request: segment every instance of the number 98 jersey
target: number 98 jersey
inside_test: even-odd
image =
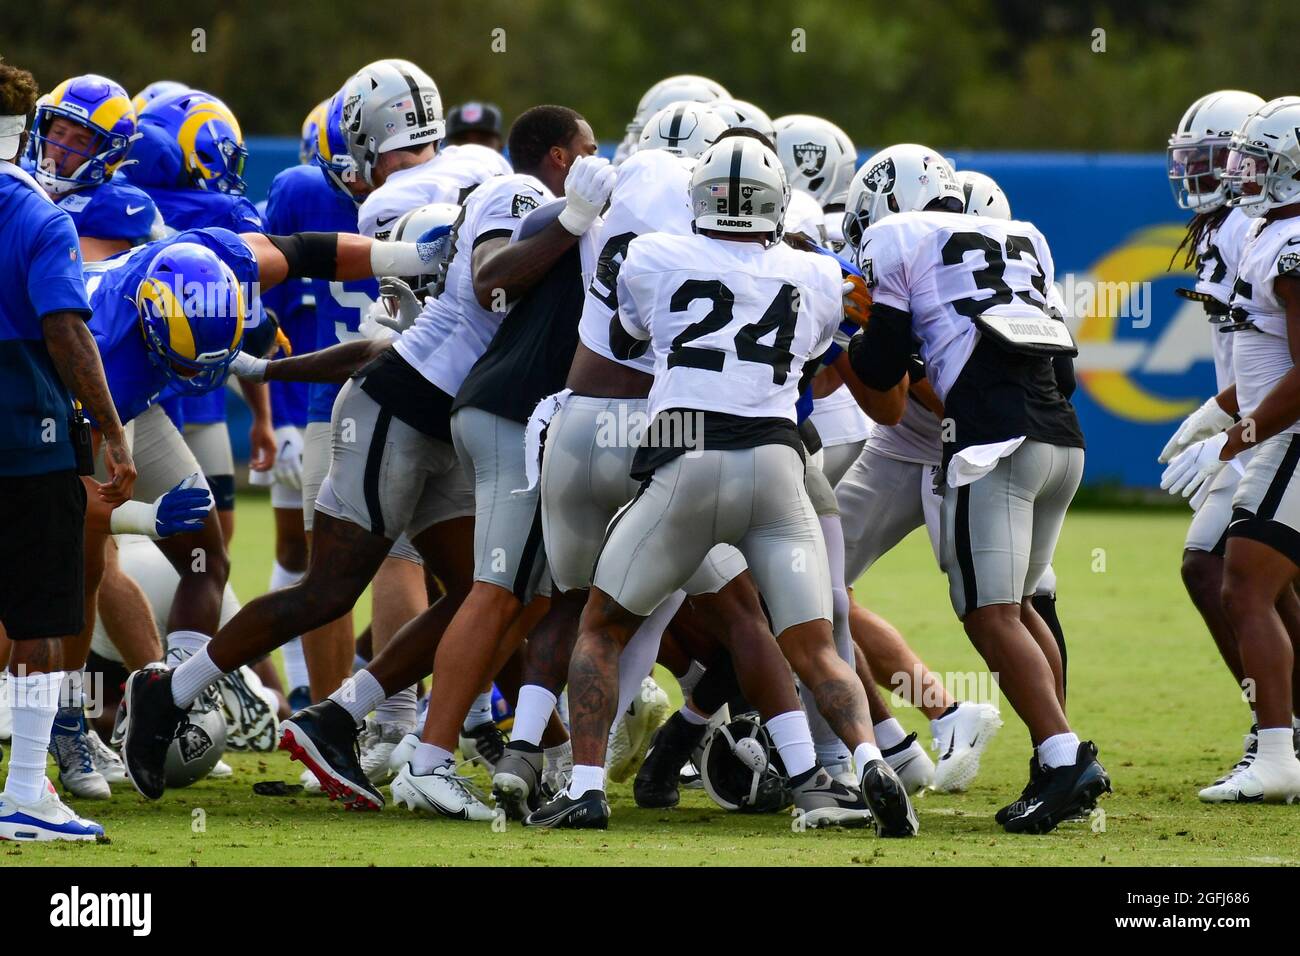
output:
[[[656,378],[649,397],[649,416],[674,407],[755,418],[782,418],[794,423],[798,384],[805,363],[826,351],[843,314],[839,263],[831,257],[798,251],[781,243],[768,247],[752,242],[714,239],[706,236],[651,233],[632,240],[618,277],[618,319],[628,336],[652,343]]]
[[[979,337],[974,317],[992,315],[1041,321],[1047,316],[1047,299],[1054,281],[1054,264],[1045,238],[1031,223],[946,212],[905,212],[884,219],[865,230],[856,256],[872,294],[873,303],[910,313],[912,333],[919,341],[929,380],[940,398],[944,400],[975,348]]]

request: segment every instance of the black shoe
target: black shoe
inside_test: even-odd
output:
[[[303,762],[321,784],[322,790],[333,800],[340,800],[351,810],[381,810],[385,804],[382,794],[370,781],[361,766],[359,750],[359,731],[353,719],[341,705],[329,699],[296,712],[281,724],[280,749],[288,751],[292,759]]]
[[[503,756],[497,761],[492,780],[494,798],[498,807],[503,809],[508,819],[522,820],[541,803],[543,752],[541,747],[522,741],[511,741],[505,748]]]
[[[1102,795],[1111,792],[1111,782],[1105,770],[1097,759],[1097,749],[1091,741],[1080,742],[1074,764],[1043,769],[1040,787],[1025,803],[1015,805],[1016,809],[1005,819],[1004,828],[1011,833],[1048,833],[1065,820],[1090,813]]]
[[[585,792],[581,797],[571,798],[565,790],[525,818],[524,825],[531,827],[575,829],[607,829],[610,815],[609,805],[603,792],[594,790]]]
[[[634,781],[634,797],[638,807],[659,809],[675,807],[680,801],[679,787],[681,771],[703,736],[708,725],[695,726],[687,722],[679,713],[675,713],[656,731],[648,751]]]
[[[1018,799],[999,809],[995,814],[995,822],[1003,826],[1011,816],[1019,814],[1037,794],[1043,780],[1043,774],[1035,753],[1031,753],[1029,764],[1029,779]]]
[[[882,837],[912,837],[919,831],[919,823],[907,793],[905,786],[883,759],[869,761],[862,774],[860,792],[871,812],[877,836]]]
[[[484,764],[490,774],[494,773],[497,762],[501,759],[505,752],[506,738],[503,732],[491,720],[471,728],[461,728],[459,744],[463,758],[467,761],[475,760]]]
[[[148,799],[157,800],[165,791],[165,766],[168,749],[185,719],[185,711],[174,703],[171,690],[172,672],[160,664],[148,666],[131,674],[127,680],[121,705],[124,714],[122,755],[127,775],[137,790]]]

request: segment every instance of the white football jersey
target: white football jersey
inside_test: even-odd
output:
[[[430,298],[412,326],[400,335],[394,346],[400,355],[429,381],[448,395],[455,396],[471,367],[481,357],[509,309],[495,311],[481,306],[473,289],[472,252],[479,243],[492,238],[509,239],[521,219],[533,209],[554,198],[545,185],[531,175],[513,174],[492,178],[480,185],[465,201],[461,218],[453,229],[454,241],[443,290],[436,298]]]
[[[916,399],[909,395],[905,403],[903,415],[898,424],[889,427],[875,422],[867,441],[867,447],[882,456],[900,461],[938,466],[942,461],[942,425],[940,419]]]
[[[618,316],[625,331],[635,338],[650,341],[655,361],[655,380],[648,399],[650,416],[674,407],[754,418],[780,418],[794,423],[798,384],[805,362],[825,352],[842,318],[841,274],[838,263],[831,257],[798,251],[780,242],[774,246],[695,235],[652,233],[632,240],[618,277]]]
[[[690,206],[689,185],[694,160],[677,157],[660,148],[637,151],[617,168],[618,176],[598,239],[600,251],[593,278],[587,289],[579,329],[579,340],[590,350],[609,359],[651,375],[655,372],[652,353],[625,361],[614,358],[609,343],[610,321],[618,305],[617,278],[629,244],[637,236],[657,232],[685,235],[691,233],[692,215]]]
[[[1262,220],[1248,236],[1240,261],[1231,302],[1233,320],[1248,320],[1254,328],[1229,333],[1233,346],[1233,362],[1240,413],[1243,417],[1252,414],[1260,402],[1293,366],[1288,336],[1285,305],[1276,294],[1274,281],[1280,274],[1300,279],[1300,217],[1265,224]],[[1300,423],[1285,429],[1289,433],[1300,433]]]
[[[859,405],[847,386],[842,385],[825,397],[813,400],[813,409],[809,417],[815,427],[824,446],[829,446],[861,441],[868,437],[873,423]]]
[[[450,145],[440,150],[428,162],[394,172],[364,200],[358,212],[358,227],[361,234],[378,239],[387,239],[400,216],[413,209],[435,202],[462,203],[469,191],[493,176],[510,175],[513,169],[499,152],[477,144]]]
[[[824,226],[825,214],[815,198],[809,192],[796,188],[791,188],[789,202],[787,206],[784,221],[784,231],[788,234],[797,232],[805,234],[815,243],[822,246],[827,246],[828,242]]]
[[[919,341],[929,380],[941,400],[945,399],[974,349],[979,337],[973,318],[981,314],[1041,320],[1045,317],[1048,291],[1054,283],[1054,265],[1046,239],[1028,222],[944,212],[907,212],[887,217],[865,230],[856,256],[875,302],[910,313],[912,333]]]
[[[1234,207],[1216,229],[1207,232],[1199,241],[1197,251],[1197,279],[1194,291],[1211,296],[1225,305],[1230,302],[1241,256],[1251,227],[1256,222]],[[1232,334],[1219,332],[1219,324],[1212,324],[1210,330],[1217,390],[1221,392],[1234,382],[1232,357],[1233,347]]]

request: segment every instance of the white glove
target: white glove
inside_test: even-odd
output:
[[[375,300],[363,315],[358,326],[358,333],[365,338],[370,340],[387,342],[395,340],[398,334],[388,323],[392,321],[383,302]]]
[[[374,313],[376,322],[399,333],[403,332],[413,324],[423,308],[423,304],[404,280],[397,277],[384,277],[379,281],[380,304],[384,306],[383,314]]]
[[[274,480],[283,486],[301,491],[302,483],[302,461],[304,444],[301,430],[294,426],[283,426],[273,430],[277,449],[275,462],[271,471]]]
[[[573,235],[582,235],[590,228],[608,200],[617,179],[616,169],[606,159],[595,156],[579,156],[571,165],[565,181],[565,206],[558,216],[559,223]]]
[[[259,383],[264,381],[266,368],[270,364],[268,360],[254,357],[240,350],[235,356],[230,367],[231,373],[243,379]]]
[[[1220,433],[1186,448],[1175,457],[1162,474],[1161,487],[1172,495],[1180,494],[1188,499],[1204,485],[1208,485],[1228,463],[1218,457],[1227,440],[1227,433]]]
[[[1199,408],[1188,416],[1164,447],[1158,459],[1159,463],[1168,463],[1180,452],[1199,441],[1210,437],[1231,427],[1235,421],[1234,417],[1220,407],[1215,397],[1211,397]]]

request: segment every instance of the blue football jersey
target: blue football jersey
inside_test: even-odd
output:
[[[57,206],[70,215],[79,237],[109,240],[125,240],[135,245],[156,237],[155,226],[162,227],[156,204],[144,191],[128,183],[121,176],[115,175],[99,185],[67,193],[57,198]]]
[[[185,231],[164,239],[151,242],[102,261],[84,264],[85,278],[92,312],[89,327],[99,349],[111,395],[122,423],[132,420],[157,400],[167,390],[172,379],[151,361],[134,301],[136,291],[155,255],[169,244],[180,242],[196,242],[212,250],[232,269],[237,280],[251,290],[258,279],[258,266],[254,254],[236,234],[219,227]],[[212,394],[222,395],[224,389],[216,388]],[[250,305],[250,316],[257,310]]]
[[[352,201],[335,190],[328,182],[322,170],[314,165],[302,165],[283,170],[273,181],[268,197],[266,215],[267,231],[277,236],[303,231],[357,233],[357,207]],[[309,280],[315,305],[315,342],[303,348],[291,332],[287,332],[296,351],[310,351],[358,338],[361,319],[379,294],[375,279],[347,281]],[[312,384],[308,386],[307,422],[328,422],[341,384]]]

